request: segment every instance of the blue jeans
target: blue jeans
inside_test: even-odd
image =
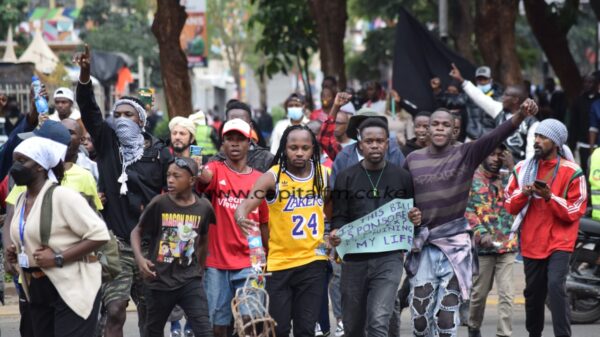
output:
[[[460,288],[452,267],[448,259],[440,249],[432,245],[425,245],[421,252],[419,268],[415,276],[410,280],[411,288],[409,297],[414,336],[428,336],[453,337],[457,336],[457,329],[460,324],[459,309],[461,301]]]
[[[342,319],[341,295],[340,286],[341,273],[342,265],[332,261],[332,275],[331,280],[329,286],[329,294],[332,305],[333,313],[336,319]]]
[[[403,256],[401,252],[395,252],[390,254],[383,254],[362,260],[349,260],[344,262],[342,266],[341,283],[343,322],[345,337],[364,337],[366,332],[367,337],[388,337],[390,319],[394,309],[394,305],[403,270]]]
[[[210,319],[213,325],[220,326],[229,326],[233,317],[231,307],[231,302],[237,289],[243,287],[248,276],[253,273],[251,267],[238,270],[224,270],[213,268],[207,268],[205,272],[204,286],[208,301],[208,307]]]

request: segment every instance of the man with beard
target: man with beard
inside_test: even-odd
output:
[[[505,163],[513,162],[504,156],[511,155],[503,146],[498,146],[485,160],[474,175],[467,210],[465,215],[474,234],[474,242],[478,246],[479,274],[474,276],[473,289],[471,293],[469,317],[469,337],[481,337],[480,328],[482,324],[487,298],[495,279],[499,297],[498,310],[497,336],[512,336],[512,307],[513,297],[512,276],[513,266],[518,248],[517,237],[510,238],[510,234],[513,218],[504,208],[504,189],[507,185],[508,175],[499,172]],[[510,171],[513,167],[507,167]]]
[[[468,201],[468,196],[474,172],[488,155],[528,117],[537,113],[537,105],[531,100],[526,100],[519,111],[507,122],[473,142],[453,145],[454,116],[446,111],[436,111],[431,116],[429,129],[432,143],[427,147],[413,152],[406,158],[406,164],[412,176],[415,192],[415,207],[419,208],[423,215],[423,224],[415,231],[414,247],[408,258],[406,265],[411,284],[410,305],[415,335],[433,335],[456,336],[459,322],[458,311],[461,303],[470,297],[473,271],[476,270],[476,256],[473,255],[467,221],[464,216]]]
[[[565,145],[568,135],[567,127],[555,118],[542,121],[536,131],[533,157],[519,163],[510,178],[505,206],[509,213],[516,215],[511,231],[515,233],[520,230],[521,253],[523,257],[526,282],[525,292],[526,327],[530,337],[541,337],[544,326],[544,306],[548,297],[555,336],[571,336],[569,305],[567,301],[566,280],[569,269],[569,260],[574,248],[578,233],[579,221],[586,211],[587,191],[585,177],[579,166],[575,164],[569,150]]]
[[[522,104],[527,97],[527,91],[521,86],[514,85],[508,87],[502,96],[502,102],[497,101],[483,93],[480,89],[476,87],[469,81],[464,79],[456,66],[452,65],[453,68],[449,75],[462,84],[462,88],[469,98],[490,116],[495,119],[496,127],[508,120],[518,112]],[[506,139],[505,144],[508,149],[512,154],[516,162],[533,156],[533,147],[535,136],[535,130],[539,123],[535,117],[530,116],[522,122],[514,133]]]
[[[410,175],[407,170],[388,162],[385,156],[389,142],[389,131],[386,123],[376,118],[367,118],[359,126],[360,139],[358,143],[365,159],[338,174],[332,195],[333,207],[332,229],[330,235],[330,241],[333,246],[338,246],[342,240],[335,233],[345,225],[358,219],[380,208],[396,198],[407,199],[413,198],[413,188]],[[371,336],[387,336],[398,289],[402,277],[403,252],[398,250],[383,252],[344,255],[341,277],[342,313],[345,337],[357,337],[366,335]],[[407,213],[411,221],[417,227],[420,223],[420,212],[414,208]]]
[[[100,184],[107,200],[102,213],[109,229],[113,231],[119,240],[119,249],[122,272],[113,280],[103,286],[103,301],[107,314],[105,337],[123,336],[123,327],[126,317],[126,310],[130,296],[135,300],[138,311],[138,325],[142,336],[146,336],[145,329],[146,313],[143,284],[130,245],[130,233],[136,225],[143,210],[153,197],[159,194],[166,185],[166,172],[171,156],[168,147],[145,131],[147,114],[139,100],[132,97],[124,97],[116,101],[112,109],[113,122],[109,123],[103,119],[100,109],[96,102],[90,78],[91,66],[91,54],[86,44],[84,53],[77,54],[73,61],[81,67],[77,92],[77,102],[82,112],[82,120],[91,137],[97,153],[97,162],[101,173]]]
[[[187,118],[179,116],[176,116],[169,121],[170,139],[172,153],[174,157],[190,157],[190,147],[195,141],[194,135],[195,131],[195,126],[193,122]]]
[[[409,139],[405,145],[401,147],[401,149],[405,157],[410,153],[414,151],[425,147],[429,145],[430,140],[428,131],[431,113],[427,111],[421,111],[416,114],[414,118],[414,128],[415,138]]]

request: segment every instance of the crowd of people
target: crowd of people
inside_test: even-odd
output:
[[[266,290],[270,298],[268,311],[275,323],[275,336],[318,337],[324,336],[371,337],[400,336],[400,312],[409,307],[414,336],[456,336],[460,324],[467,325],[470,337],[480,337],[487,297],[495,281],[499,296],[497,336],[512,335],[513,265],[520,253],[525,271],[526,329],[532,337],[542,336],[546,297],[551,312],[555,336],[571,336],[565,283],[579,223],[587,208],[587,162],[600,140],[600,77],[586,76],[585,91],[569,111],[572,124],[589,131],[589,138],[566,129],[566,109],[552,82],[547,81],[548,97],[531,99],[529,87],[514,84],[503,89],[493,81],[489,66],[477,68],[476,84],[464,79],[458,67],[448,65],[452,81],[444,86],[438,77],[430,80],[436,108],[426,112],[392,89],[387,94],[378,81],[366,83],[362,101],[352,90],[338,88],[335,78],[328,75],[323,82],[320,108],[308,112],[309,104],[301,94],[293,93],[283,103],[287,116],[275,124],[265,111],[256,116],[249,105],[236,99],[226,103],[223,122],[199,112],[169,120],[169,139],[161,140],[150,133],[147,94],[119,98],[105,119],[95,99],[90,77],[92,61],[88,47],[73,59],[81,68],[76,91],[61,87],[52,95],[56,112],[50,116],[38,114],[32,100],[30,111],[15,124],[0,154],[0,194],[6,213],[2,239],[6,271],[12,275],[20,298],[21,336],[122,336],[130,297],[136,306],[140,336],[161,336],[168,323],[171,336],[229,336],[233,327],[232,299],[250,276],[259,272],[251,257],[248,234],[259,233],[266,256]],[[347,253],[342,260],[336,253],[344,226],[377,211],[397,198],[415,201],[404,217],[415,228],[412,249]],[[584,170],[578,165],[569,146],[574,149]],[[330,304],[336,321],[328,321]],[[201,146],[202,157],[191,147]]]

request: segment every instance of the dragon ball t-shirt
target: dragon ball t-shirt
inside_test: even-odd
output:
[[[154,263],[157,277],[146,282],[148,288],[157,290],[176,289],[195,279],[202,279],[202,273],[197,256],[200,239],[208,233],[208,223],[214,223],[215,219],[213,208],[209,201],[196,196],[196,203],[183,207],[176,204],[167,193],[155,197],[145,209],[140,219],[140,224],[143,236],[150,238],[150,247],[148,259]]]

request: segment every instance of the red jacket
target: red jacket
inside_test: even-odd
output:
[[[579,165],[562,158],[556,176],[552,181],[552,172],[556,169],[557,159],[546,161],[540,160],[537,175],[537,179],[548,177],[547,181],[552,193],[550,200],[546,202],[542,197],[532,197],[526,214],[521,225],[521,252],[524,257],[535,259],[545,259],[555,251],[562,251],[573,252],[579,225],[579,220],[584,214],[586,210],[587,193],[585,177]],[[506,191],[506,198],[505,207],[509,213],[516,215],[521,211],[528,201],[528,197],[522,193],[517,177],[525,161],[521,161],[516,167],[510,178]]]

